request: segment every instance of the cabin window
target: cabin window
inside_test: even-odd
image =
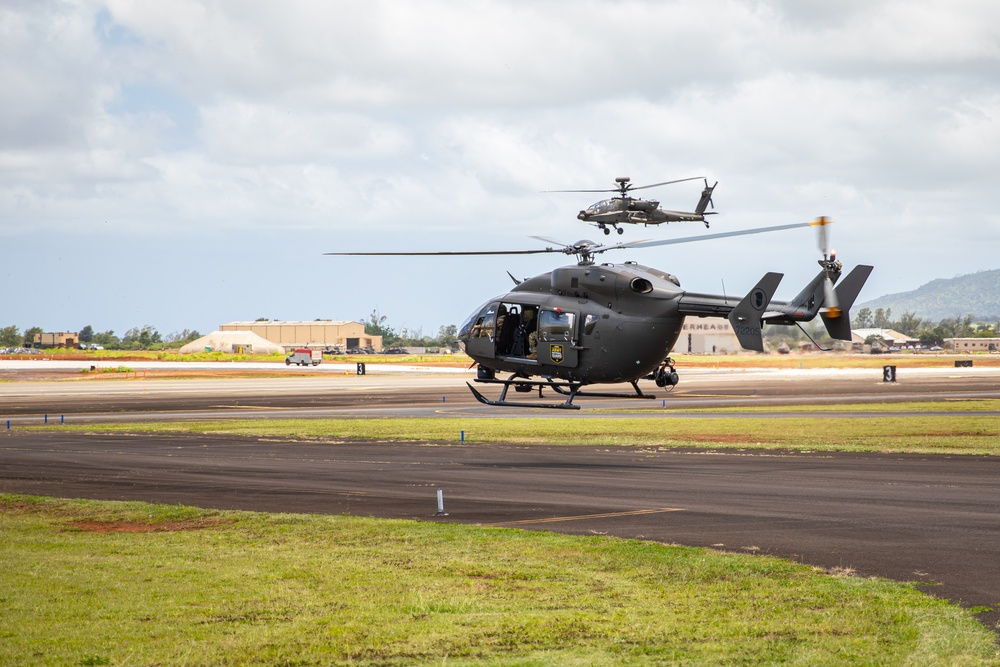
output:
[[[584,335],[591,335],[593,332],[599,319],[598,315],[591,314],[587,314],[585,318],[584,329]]]
[[[495,336],[496,309],[490,306],[485,313],[481,315],[473,329],[472,338],[488,338],[492,340]]]
[[[484,306],[478,314],[472,316],[463,326],[460,334],[460,338],[467,330],[469,339],[478,338],[486,338],[493,339],[495,334],[496,321],[498,306],[495,302]]]
[[[576,314],[560,310],[541,310],[539,317],[539,340],[550,342],[573,341],[575,336],[575,328]]]

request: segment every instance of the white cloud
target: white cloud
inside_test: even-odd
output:
[[[298,230],[334,243],[402,249],[444,243],[491,247],[528,243],[532,233],[570,240],[595,233],[574,217],[601,194],[541,194],[541,190],[607,188],[622,174],[641,184],[699,175],[719,181],[713,230],[832,216],[840,222],[833,235],[843,256],[878,263],[870,290],[900,291],[923,279],[911,266],[941,275],[996,266],[994,248],[1000,236],[995,188],[1000,97],[996,92],[1000,6],[989,0],[840,2],[727,0],[535,2],[269,2],[82,0],[58,3],[7,2],[0,9],[0,211],[0,238],[19,244],[51,234],[85,234],[84,241],[123,248],[176,234],[229,239],[242,232],[278,239]],[[714,290],[717,271],[706,273],[704,257],[737,274],[729,280],[753,280],[767,259],[798,258],[808,274],[815,245],[791,234],[697,250],[650,252],[647,262],[670,261],[686,284],[703,280]],[[696,181],[646,192],[674,209],[692,206],[702,185]],[[632,237],[695,233],[697,228],[676,225],[667,229],[634,230]],[[418,307],[396,290],[382,311]],[[435,269],[415,268],[430,283]],[[523,266],[551,267],[551,257]],[[176,329],[204,325],[176,321]]]

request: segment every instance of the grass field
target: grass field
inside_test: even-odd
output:
[[[143,432],[228,433],[260,437],[309,438],[331,441],[349,439],[424,441],[458,443],[464,435],[465,442],[604,446],[703,447],[738,449],[778,449],[782,450],[900,452],[978,455],[1000,455],[1000,417],[963,414],[959,403],[935,404],[948,406],[957,412],[940,416],[904,416],[866,412],[871,406],[836,406],[841,411],[859,410],[850,417],[715,417],[708,419],[693,417],[672,417],[664,411],[664,418],[618,417],[579,419],[574,417],[470,418],[419,418],[272,420],[243,420],[62,427],[66,429]],[[996,408],[998,401],[984,401],[967,405]]]
[[[966,611],[928,596],[909,584],[835,575],[778,559],[602,537],[578,537],[495,528],[335,516],[275,515],[129,503],[58,500],[0,494],[0,665],[615,665],[678,664],[803,665],[998,665],[995,637]]]
[[[208,511],[190,507],[60,500],[0,494],[0,665],[644,665],[648,664],[793,665],[1000,665],[995,635],[975,620],[973,613],[925,595],[918,586],[831,573],[777,559],[595,536],[577,537],[509,529],[348,517]],[[588,419],[555,417],[308,420],[240,420],[216,422],[45,427],[63,429],[227,433],[336,442],[349,439],[427,441],[457,445],[463,431],[466,442],[608,446],[746,448],[1000,455],[1000,418],[975,413],[1000,410],[1000,401],[967,401],[807,408],[851,413],[849,417],[768,417],[767,412],[794,413],[797,408],[755,408],[760,417],[675,417],[666,409],[659,418],[631,416]],[[893,412],[948,412],[949,414],[900,417]]]

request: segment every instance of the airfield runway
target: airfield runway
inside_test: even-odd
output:
[[[1000,457],[805,453],[655,449],[646,447],[554,447],[448,443],[338,443],[286,442],[229,436],[100,434],[61,430],[58,424],[136,420],[417,415],[476,416],[608,418],[622,408],[648,407],[642,414],[665,421],[695,407],[842,402],[939,400],[1000,397],[1000,369],[901,369],[897,383],[883,383],[881,369],[833,371],[682,371],[682,383],[672,395],[648,386],[654,400],[580,399],[581,412],[492,408],[475,403],[465,386],[466,373],[289,373],[267,378],[153,379],[0,382],[0,419],[12,421],[12,429],[0,431],[0,492],[106,499],[122,499],[275,512],[343,513],[630,537],[740,552],[767,553],[842,572],[927,583],[927,592],[967,605],[996,606],[1000,598]],[[996,631],[1000,615],[995,609],[979,617]],[[443,491],[447,516],[436,516],[438,488]],[[51,428],[26,431],[21,424],[40,424],[47,413]]]

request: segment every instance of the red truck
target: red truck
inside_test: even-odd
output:
[[[286,358],[285,361],[286,365],[296,364],[302,366],[311,365],[315,366],[320,364],[323,359],[322,351],[318,350],[313,350],[306,348],[301,348],[293,350]]]

